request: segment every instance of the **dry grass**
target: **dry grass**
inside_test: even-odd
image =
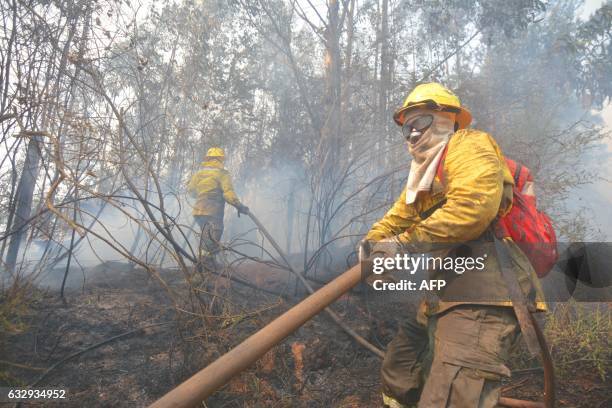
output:
[[[0,289],[0,355],[7,355],[4,351],[6,341],[8,336],[22,332],[27,328],[25,323],[22,321],[22,317],[27,313],[29,305],[34,295],[31,286],[29,282],[24,283],[16,279],[10,286]],[[7,363],[0,362],[0,384],[7,383],[11,378],[6,369]]]
[[[602,381],[606,381],[612,361],[612,351],[610,347],[609,340],[612,333],[612,323],[609,305],[605,303],[591,304],[572,302],[559,303],[549,315],[545,327],[545,332],[558,375],[561,379],[574,376],[577,368],[582,370],[587,369],[597,372]]]
[[[610,347],[609,340],[612,330],[612,323],[609,305],[605,303],[583,303],[572,301],[557,304],[544,316],[544,331],[555,367],[556,375],[559,380],[572,379],[578,371],[587,372],[595,372],[604,382],[609,375],[609,370],[612,360],[612,351]],[[511,358],[513,369],[519,369],[531,368],[539,366],[539,362],[528,354],[525,346],[521,343]]]

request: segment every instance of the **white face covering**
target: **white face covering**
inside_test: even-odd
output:
[[[418,132],[413,130],[408,145],[409,152],[413,157],[407,183],[406,194],[406,204],[413,204],[419,191],[430,191],[436,172],[438,164],[442,155],[444,148],[453,134],[455,125],[454,114],[420,109],[406,115],[405,121],[409,121],[422,114],[429,114],[433,116],[433,121],[430,127],[428,128],[418,137]],[[413,139],[417,140],[412,144]]]

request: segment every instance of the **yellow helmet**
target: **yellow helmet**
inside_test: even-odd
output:
[[[213,157],[224,158],[225,156],[224,151],[222,148],[216,147],[210,147],[207,152],[206,157]]]
[[[417,86],[407,97],[404,102],[403,106],[396,111],[393,116],[394,120],[399,126],[403,125],[405,114],[409,111],[423,107],[436,110],[445,110],[457,113],[456,120],[460,129],[467,128],[471,122],[472,118],[471,114],[466,108],[462,107],[459,98],[451,91],[438,83],[425,83]]]

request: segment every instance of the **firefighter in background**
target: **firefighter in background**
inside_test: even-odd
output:
[[[208,151],[199,171],[193,175],[188,185],[188,191],[196,200],[192,213],[201,230],[201,239],[200,246],[201,256],[210,259],[219,249],[219,244],[223,231],[224,208],[226,202],[238,209],[238,214],[248,214],[249,208],[241,203],[234,191],[230,174],[224,167],[225,154],[222,148],[212,147]]]
[[[392,207],[380,221],[374,224],[361,245],[361,260],[383,255],[392,256],[399,250],[415,254],[429,252],[428,247],[446,245],[450,256],[462,256],[454,251],[466,247],[458,244],[469,242],[472,257],[485,256],[484,269],[457,273],[452,270],[429,270],[431,279],[446,280],[446,287],[420,304],[417,315],[399,314],[404,318],[395,337],[388,345],[382,366],[383,402],[386,407],[455,408],[495,407],[500,397],[501,379],[511,373],[505,364],[511,347],[519,335],[520,330],[495,251],[488,252],[493,241],[492,225],[496,217],[505,215],[511,209],[514,180],[494,139],[485,132],[467,128],[471,121],[471,113],[461,105],[458,97],[438,83],[417,85],[394,115],[394,120],[402,129],[412,160],[406,187]],[[534,308],[544,309],[541,289],[529,260],[513,241],[503,241],[511,258],[520,288]],[[438,165],[442,165],[440,178]]]

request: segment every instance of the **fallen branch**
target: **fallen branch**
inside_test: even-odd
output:
[[[54,370],[69,361],[89,351],[93,350],[117,340],[124,338],[148,328],[162,326],[173,322],[169,321],[167,322],[157,323],[148,325],[135,329],[123,333],[106,339],[93,345],[78,351],[66,357],[55,363],[50,367],[30,385],[29,384],[29,388],[33,388],[41,382]]]
[[[4,360],[0,360],[0,364],[8,365],[9,366],[27,370],[38,371],[43,371],[46,369],[44,368],[38,367],[34,367],[22,364],[15,363],[8,361]]]

